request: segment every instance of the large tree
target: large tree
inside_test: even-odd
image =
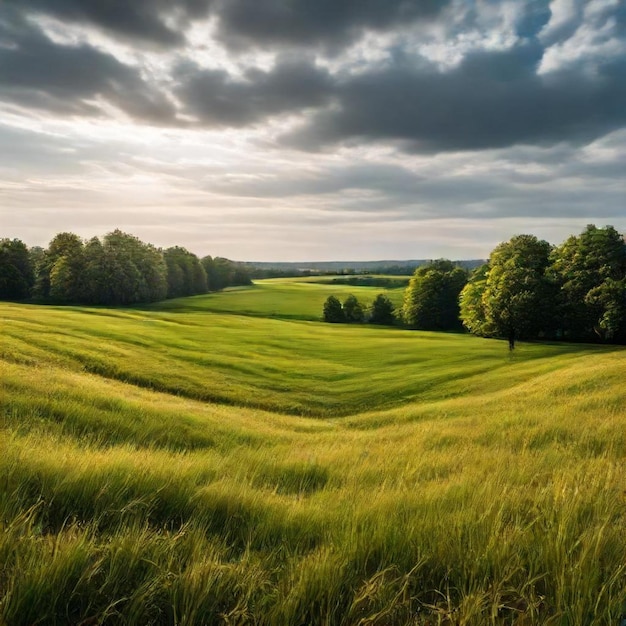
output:
[[[418,268],[411,279],[405,292],[402,310],[402,316],[406,324],[414,328],[425,330],[452,330],[461,328],[459,314],[459,296],[467,280],[467,274],[465,270],[455,265],[449,260],[440,259]]]
[[[483,298],[486,321],[495,335],[508,337],[512,348],[517,338],[535,338],[542,332],[551,330],[554,317],[555,288],[547,273],[550,262],[551,244],[532,235],[518,235],[496,247],[491,254]]]
[[[166,268],[162,253],[151,245],[143,242],[136,237],[117,229],[103,237],[103,272],[107,285],[102,304],[128,304],[155,301],[165,298],[167,291],[167,283]]]
[[[44,299],[51,297],[60,301],[72,301],[78,291],[78,282],[80,273],[81,257],[83,249],[83,242],[78,235],[68,232],[63,232],[56,235],[49,244],[47,249],[39,260],[36,270],[36,280],[34,290],[34,294],[37,298]],[[57,270],[53,295],[51,293],[51,277],[55,264],[65,258],[65,260]],[[61,282],[65,285],[63,289],[59,286]]]
[[[325,302],[323,308],[323,318],[325,322],[336,323],[342,323],[346,321],[342,305],[339,299],[335,295],[330,295]]]
[[[389,298],[383,294],[378,294],[371,305],[369,318],[369,322],[373,324],[386,325],[393,325],[395,322],[395,316],[394,312],[395,308],[393,304]]]
[[[611,298],[619,300],[619,287],[626,274],[626,248],[623,237],[611,225],[601,229],[589,224],[579,236],[571,236],[560,246],[553,251],[551,269],[554,279],[560,285],[559,304],[560,327],[565,338],[578,339],[608,338],[607,334],[615,334],[614,324],[610,323],[612,330],[606,331],[606,321],[602,322],[607,306],[615,311],[615,306],[607,304]],[[608,294],[613,294],[610,299]]]
[[[34,273],[31,258],[27,246],[19,239],[6,239],[0,239],[0,299],[18,300],[27,298],[31,295],[31,291],[34,283]]]
[[[351,294],[345,299],[343,306],[343,311],[346,323],[360,323],[364,322],[365,316],[365,311],[362,304],[358,300],[355,295]]]

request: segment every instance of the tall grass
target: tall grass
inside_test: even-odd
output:
[[[329,625],[488,624],[618,624],[626,599],[626,389],[623,384],[626,354],[622,349],[525,345],[511,357],[501,344],[466,337],[351,328],[205,314],[39,308],[1,305],[3,335],[0,376],[0,624],[325,624]],[[226,375],[221,363],[239,354],[242,364],[229,375],[227,403],[201,401],[202,380]],[[118,374],[103,376],[85,365],[97,360]],[[130,371],[156,382],[152,387],[133,384]],[[217,357],[200,362],[194,356],[212,347]],[[263,403],[255,399],[265,387],[269,392]],[[310,398],[312,417],[301,416]],[[307,375],[311,389],[302,395]]]

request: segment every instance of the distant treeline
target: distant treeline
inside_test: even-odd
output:
[[[388,324],[402,324],[414,329],[448,331],[466,329],[479,336],[508,338],[511,349],[517,339],[554,339],[572,341],[600,341],[626,344],[626,247],[623,236],[612,226],[600,228],[590,224],[579,236],[571,236],[562,245],[555,247],[531,235],[519,235],[497,246],[490,255],[489,261],[471,272],[448,260],[433,261],[416,270],[406,289],[402,309],[396,313],[382,294],[369,311],[352,295],[343,304],[332,295],[324,305],[323,318],[329,322],[357,323],[367,321]],[[384,305],[384,315],[379,314]]]
[[[335,284],[357,286],[369,286],[386,288],[390,289],[403,288],[407,286],[409,282],[409,277],[403,278],[393,278],[382,276],[360,275],[345,276],[330,278],[319,278],[319,280],[312,280],[311,282],[323,284]]]
[[[429,264],[432,260],[409,260],[405,261],[358,261],[350,262],[340,261],[318,262],[247,262],[243,265],[248,268],[253,278],[270,278],[308,276],[343,275],[376,274],[398,276],[411,276],[417,268]],[[454,262],[456,266],[471,270],[483,264],[485,260],[461,260]]]
[[[68,304],[121,305],[144,303],[220,290],[226,287],[251,284],[249,271],[240,264],[224,258],[207,256],[200,258],[184,248],[176,246],[161,250],[133,236],[116,230],[100,238],[95,237],[87,241],[72,233],[61,233],[55,236],[46,249],[35,247],[29,248],[19,239],[0,239],[0,300],[30,300]]]

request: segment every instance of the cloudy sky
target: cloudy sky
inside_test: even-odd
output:
[[[88,238],[118,227],[158,246],[183,245],[194,252],[245,260],[331,260],[486,257],[497,242],[526,231],[556,243],[590,223],[611,224],[626,232],[626,2],[622,0],[17,0],[0,0],[0,236],[19,237],[30,245],[45,245],[55,233],[68,229]]]

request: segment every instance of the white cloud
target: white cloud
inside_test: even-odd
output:
[[[361,142],[360,137],[331,150],[310,153],[278,147],[275,138],[310,118],[305,106],[238,128],[201,128],[190,123],[157,127],[125,115],[99,95],[88,94],[99,113],[98,117],[56,114],[15,103],[0,107],[0,144],[10,148],[0,152],[0,220],[3,236],[20,237],[30,244],[46,244],[57,231],[72,230],[87,238],[120,227],[160,246],[181,244],[198,253],[252,260],[304,260],[389,258],[486,257],[495,244],[519,232],[531,232],[556,243],[589,222],[610,223],[626,231],[623,201],[626,196],[626,129],[573,146],[567,142],[521,146],[431,154],[406,154],[390,141]],[[455,0],[442,19],[369,32],[340,53],[317,47],[298,51],[297,56],[343,80],[401,65],[435,64],[444,75],[452,72],[471,52],[499,52],[521,47],[517,29],[525,4],[520,2],[469,2]],[[226,50],[217,35],[215,17],[196,21],[186,30],[184,43],[166,50],[137,45],[98,27],[65,23],[38,15],[34,20],[55,43],[64,46],[90,46],[138,70],[145,81],[170,97],[182,63],[223,71],[241,80],[251,67],[271,72],[286,53],[280,48]],[[547,45],[540,70],[546,75],[583,65],[589,73],[604,60],[626,54],[626,45],[609,10],[616,2],[553,0],[552,15],[539,37]],[[505,65],[499,88],[506,93],[509,65]],[[463,98],[463,92],[451,89],[453,105]],[[178,24],[175,15],[167,27]]]
[[[567,9],[558,9],[556,24],[549,23],[544,36],[547,40],[552,33],[566,24],[572,24],[578,16],[578,23],[573,33],[562,40],[558,41],[546,49],[539,69],[539,74],[546,74],[572,66],[582,64],[588,72],[595,72],[598,62],[626,53],[626,41],[617,34],[615,17],[607,9],[618,6],[616,0],[591,0],[579,11],[574,3],[567,3]],[[552,4],[559,6],[565,3],[558,1]]]

